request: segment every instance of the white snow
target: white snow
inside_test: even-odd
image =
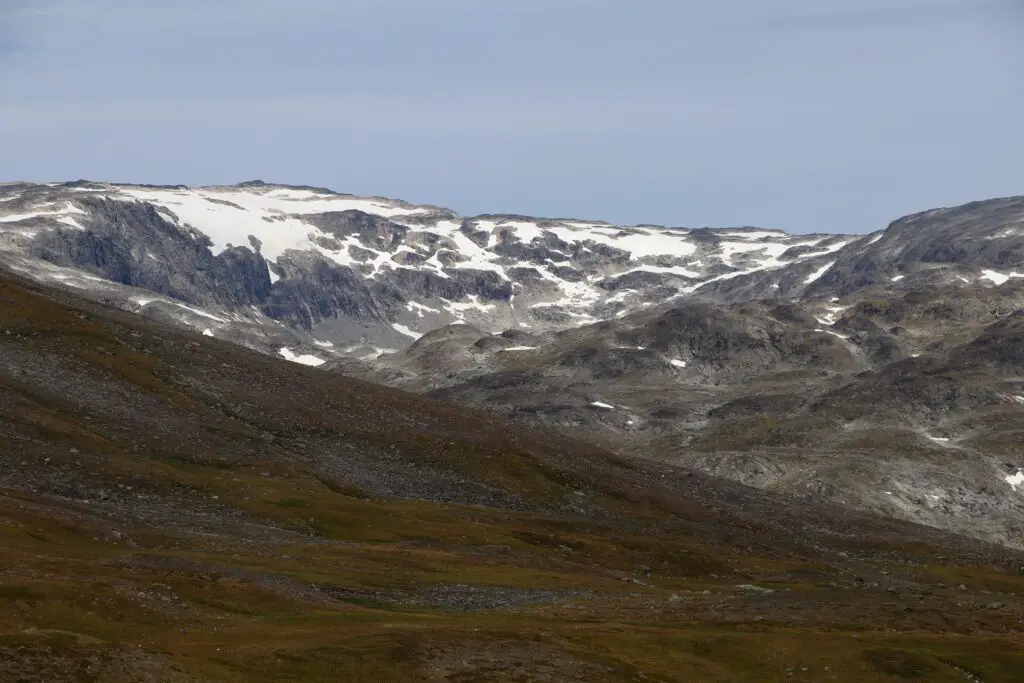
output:
[[[745,230],[723,230],[719,229],[713,231],[715,235],[721,238],[725,237],[748,240],[762,240],[774,238],[783,238],[788,235],[780,230],[767,230],[761,229]]]
[[[1024,470],[1019,469],[1014,475],[1006,476],[1005,481],[1012,487],[1014,491],[1017,491],[1020,486],[1024,485]]]
[[[488,248],[492,248],[498,244],[498,232],[504,229],[510,229],[521,242],[528,243],[543,235],[544,229],[540,228],[536,222],[527,220],[506,219],[497,221],[489,219],[475,219],[474,227],[479,230],[491,232],[488,243]]]
[[[175,302],[170,302],[197,315],[219,322],[224,323],[228,322],[226,319],[216,316],[197,308],[192,307],[182,303],[174,301]]]
[[[404,335],[413,338],[414,340],[420,338],[422,335],[401,324],[397,323],[393,323],[392,328]]]
[[[437,314],[443,313],[440,309],[430,307],[415,301],[410,300],[407,305],[407,310],[417,313],[421,317],[427,312]]]
[[[203,336],[213,337],[214,335],[213,331],[208,328],[203,330],[202,335],[203,333]]]
[[[279,351],[280,355],[287,360],[301,364],[315,367],[320,366],[326,363],[326,361],[315,356],[307,354],[305,355],[296,355],[287,347],[282,347]]]
[[[636,293],[636,290],[627,289],[620,291],[614,295],[606,299],[606,303],[613,303],[624,302],[628,296],[628,295]]]
[[[636,272],[648,272],[660,274],[667,274],[676,275],[692,279],[698,278],[702,275],[700,273],[689,269],[683,266],[668,266],[668,267],[649,265],[641,265],[614,275],[617,277]]]
[[[796,243],[776,242],[754,242],[750,241],[738,242],[724,241],[720,243],[722,251],[722,259],[728,262],[732,260],[735,255],[763,251],[765,260],[774,262],[780,256],[791,247],[798,246],[814,246],[818,241],[808,241]]]
[[[210,237],[214,244],[213,253],[220,253],[229,244],[248,247],[250,234],[262,241],[261,252],[267,260],[275,260],[288,249],[312,249],[314,245],[307,237],[312,234],[327,237],[324,233],[294,216],[298,215],[355,209],[386,217],[392,217],[420,213],[426,210],[418,207],[406,208],[371,199],[316,194],[308,191],[282,189],[264,192],[243,188],[212,187],[182,190],[133,187],[119,187],[110,198],[145,201],[167,209],[174,213],[182,223],[190,225]]]
[[[469,295],[469,302],[451,302],[445,299],[441,299],[445,302],[445,308],[448,312],[459,320],[463,321],[467,312],[481,313],[493,310],[498,306],[494,303],[488,304],[483,303],[478,295]]]
[[[457,269],[463,269],[488,270],[496,272],[503,280],[509,280],[503,267],[495,262],[500,258],[485,249],[480,247],[459,230],[460,224],[455,221],[441,221],[434,227],[434,231],[447,236],[454,242],[461,257],[467,259],[453,265]]]
[[[593,401],[589,405],[600,408],[605,409],[613,410],[614,406],[609,404],[598,401]]]
[[[670,364],[675,367],[682,368],[688,367],[686,361],[681,360],[677,359],[671,359]]]
[[[803,258],[812,258],[837,252],[855,240],[847,240],[845,241],[839,241],[831,245],[825,246],[821,252],[815,252],[804,255]]]
[[[582,229],[583,225],[579,227],[552,227],[547,229],[564,241],[574,243],[589,240],[618,249],[630,252],[632,259],[669,254],[675,256],[687,256],[696,252],[696,246],[687,241],[688,231],[595,225],[588,225]]]
[[[519,351],[534,350],[540,347],[530,346],[515,346],[511,347],[507,347],[498,351]]]
[[[831,306],[825,309],[829,312],[815,319],[820,323],[827,325],[831,325],[835,324],[837,316],[849,308],[847,307],[843,307]]]
[[[1014,272],[1008,273],[1000,273],[996,271],[986,269],[982,271],[982,275],[980,279],[992,281],[996,286],[1000,286],[1006,283],[1012,278],[1024,278],[1024,274]]]
[[[63,208],[40,208],[40,210],[28,213],[15,214],[11,214],[0,216],[0,223],[16,222],[33,218],[55,218],[60,222],[68,218],[67,214],[77,214],[79,215],[87,213],[70,202],[66,202]],[[76,222],[75,227],[82,228]]]
[[[325,348],[331,348],[335,345],[333,343],[324,341],[317,340],[313,340],[314,345]]]
[[[822,266],[819,270],[815,271],[809,275],[807,277],[804,281],[804,284],[810,284],[821,278],[833,265],[835,265],[836,261],[832,261]]]
[[[892,283],[893,282],[898,282],[906,277],[903,275],[898,275],[891,278]]]

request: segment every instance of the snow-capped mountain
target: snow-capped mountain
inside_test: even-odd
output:
[[[895,221],[887,230],[865,235],[796,235],[755,228],[694,229],[646,225],[622,226],[591,220],[536,218],[504,214],[463,217],[448,209],[378,197],[360,197],[307,186],[272,185],[257,181],[218,187],[152,186],[79,181],[68,183],[11,183],[0,185],[0,263],[32,279],[70,287],[128,310],[192,328],[201,333],[308,364],[320,365],[340,356],[368,359],[405,348],[428,332],[462,322],[487,333],[543,334],[614,319],[679,299],[727,301],[823,299],[882,284],[918,285],[968,281],[997,285],[1024,274],[1024,234],[1018,226],[1024,200],[1015,198],[931,211]]]
[[[0,255],[10,267],[34,278],[83,289],[132,310],[189,324],[203,333],[278,352],[290,359],[317,364],[336,352],[367,356],[407,346],[426,332],[460,321],[494,332],[509,329],[543,332],[614,318],[740,276],[783,269],[791,276],[785,291],[805,288],[826,272],[840,249],[865,238],[822,234],[793,236],[780,231],[747,228],[697,229],[613,225],[597,221],[500,215],[461,217],[451,210],[376,197],[359,197],[317,188],[271,185],[256,181],[228,187],[161,187],[82,182],[60,184],[8,184],[0,186]]]

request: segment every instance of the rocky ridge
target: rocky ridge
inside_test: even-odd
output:
[[[129,310],[185,324],[198,331],[312,363],[339,355],[370,357],[405,347],[427,332],[454,323],[469,323],[492,333],[510,329],[539,332],[583,325],[624,315],[707,286],[762,271],[783,269],[804,288],[821,275],[839,250],[871,238],[829,235],[795,235],[751,228],[695,230],[657,226],[617,226],[597,221],[501,215],[462,217],[451,210],[381,198],[344,195],[327,190],[249,182],[237,186],[197,188],[120,185],[79,181],[70,184],[0,184],[0,259],[17,272],[46,282],[70,286]]]

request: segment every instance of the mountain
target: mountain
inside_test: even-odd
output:
[[[806,287],[838,251],[865,238],[824,235],[794,235],[758,229],[694,230],[656,226],[616,226],[596,221],[493,215],[464,218],[446,209],[381,198],[344,195],[317,188],[270,185],[256,181],[230,187],[187,188],[105,184],[81,181],[62,184],[9,184],[0,186],[0,257],[10,267],[31,277],[81,288],[123,307],[163,319],[171,319],[263,351],[326,361],[337,355],[371,356],[405,347],[424,333],[452,323],[467,323],[493,333],[511,329],[538,332],[575,326],[624,315],[713,283],[783,266]]]
[[[1024,197],[995,199],[910,215],[866,236],[796,235],[754,228],[692,229],[499,215],[464,218],[445,208],[256,181],[229,187],[157,187],[81,181],[61,184],[14,183],[0,186],[0,264],[38,282],[72,289],[95,300],[273,356],[503,414],[658,462],[677,464],[816,503],[835,503],[1024,548],[1024,463],[1016,453],[1024,428],[1019,312],[1024,303]]]
[[[0,274],[0,540],[0,681],[63,682],[337,681],[738,682],[1020,681],[1024,655],[1019,638],[1024,554],[930,528],[763,492],[669,463],[621,455],[549,430],[275,358],[16,276]],[[977,363],[1014,363],[990,337],[1019,334],[1013,318],[990,329],[969,356]]]

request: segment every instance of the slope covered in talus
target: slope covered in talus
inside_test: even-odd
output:
[[[275,359],[0,274],[0,680],[145,682],[380,680],[423,681],[768,682],[778,681],[1019,680],[1024,654],[1019,638],[1024,555],[922,527],[782,498],[668,465],[615,456],[600,448],[493,416]]]

